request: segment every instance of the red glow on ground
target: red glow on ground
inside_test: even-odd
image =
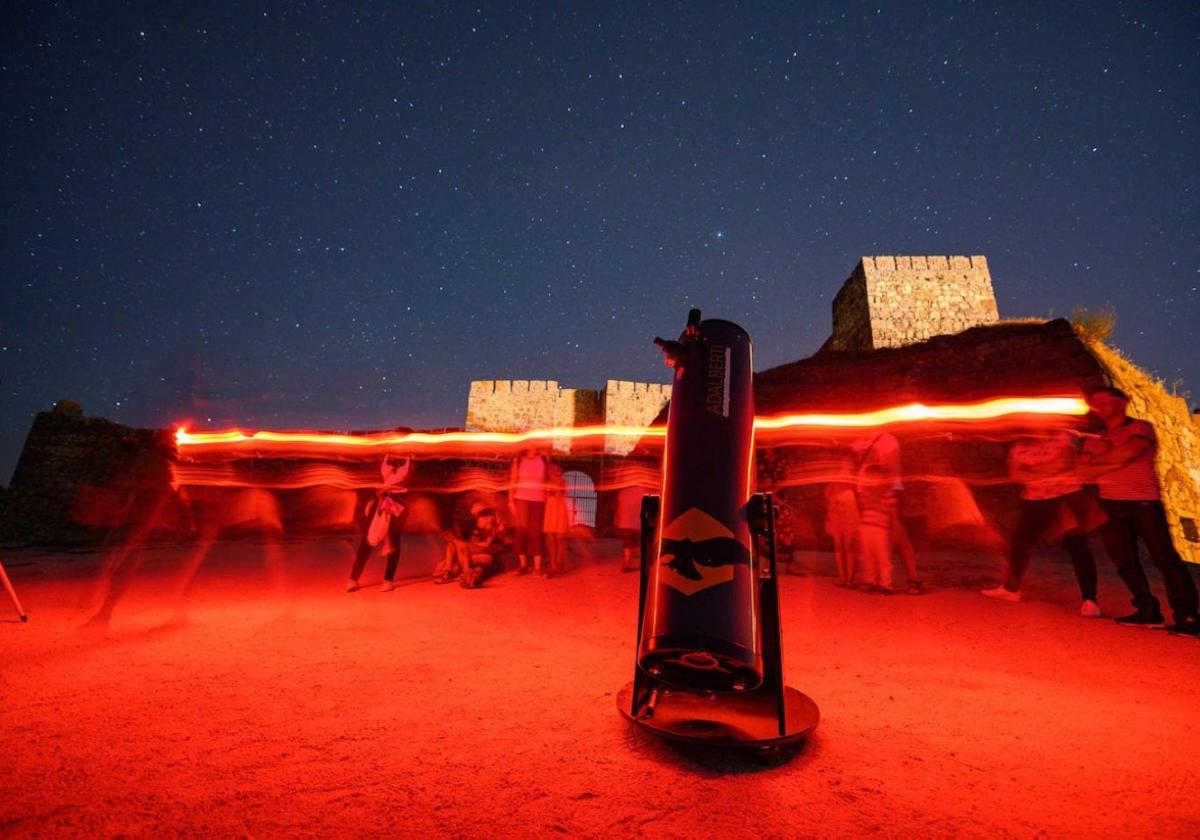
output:
[[[31,622],[0,614],[0,692],[5,726],[0,771],[0,834],[7,836],[501,836],[625,837],[1060,836],[1195,837],[1200,826],[1192,747],[1196,742],[1196,641],[1080,617],[1069,565],[1050,555],[1037,559],[1026,603],[990,602],[965,585],[992,573],[997,559],[973,552],[922,555],[931,592],[921,597],[866,595],[834,587],[829,554],[806,555],[811,575],[781,580],[785,677],[820,703],[822,724],[800,756],[774,769],[731,756],[678,752],[632,729],[617,713],[612,695],[632,677],[637,575],[621,575],[616,541],[574,545],[564,577],[548,581],[504,573],[476,592],[427,583],[441,541],[417,535],[402,552],[401,572],[416,576],[391,594],[378,591],[379,560],[371,561],[363,591],[346,595],[340,587],[354,548],[349,540],[285,541],[280,548],[288,576],[273,581],[271,547],[250,541],[153,548],[105,622],[84,625],[101,556],[10,551],[4,558]],[[1102,567],[1100,604],[1110,615],[1128,608],[1128,595],[1110,568]]]

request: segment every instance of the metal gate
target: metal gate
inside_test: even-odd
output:
[[[581,471],[573,470],[564,473],[564,479],[566,486],[566,499],[571,526],[582,525],[594,528],[596,523],[597,497],[593,481],[587,474]]]

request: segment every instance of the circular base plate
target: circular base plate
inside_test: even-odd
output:
[[[820,717],[818,707],[809,697],[794,689],[785,686],[785,731],[780,735],[775,696],[761,692],[727,693],[692,692],[660,687],[656,691],[651,709],[641,708],[636,715],[631,711],[633,684],[629,683],[617,693],[617,705],[622,715],[636,725],[664,738],[684,742],[747,749],[772,749],[796,743],[807,737],[818,725]]]

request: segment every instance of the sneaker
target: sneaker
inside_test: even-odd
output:
[[[441,585],[450,583],[455,579],[455,575],[450,572],[445,572],[433,578],[433,583]]]
[[[1097,618],[1102,617],[1102,613],[1097,603],[1091,599],[1082,601],[1080,612],[1081,616],[1091,618]]]
[[[353,579],[349,579],[346,585],[345,590],[347,592],[352,592],[356,591],[360,588],[357,580]]]
[[[522,564],[518,566],[515,572],[517,576],[522,576],[526,575],[530,573],[530,568],[527,564]]]
[[[1158,609],[1151,611],[1147,611],[1139,610],[1131,614],[1115,618],[1115,622],[1122,625],[1128,626],[1148,628],[1160,628],[1165,625],[1165,621]]]
[[[393,591],[396,587],[394,581],[389,580],[385,580],[382,584],[380,588],[380,592],[389,592]]]
[[[918,580],[911,580],[907,582],[906,593],[910,595],[920,595],[925,594],[926,590],[922,582]]]
[[[981,594],[987,597],[1014,603],[1019,603],[1022,599],[1020,591],[1011,591],[1002,586],[982,590]]]
[[[1200,619],[1195,615],[1191,615],[1179,620],[1174,624],[1166,626],[1166,630],[1171,634],[1189,636],[1196,638],[1200,638]]]
[[[459,585],[463,588],[469,589],[479,587],[479,582],[480,572],[474,568],[463,572],[459,578]]]

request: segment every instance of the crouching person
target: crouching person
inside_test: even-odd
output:
[[[509,547],[504,531],[494,510],[482,502],[469,503],[464,499],[457,505],[453,526],[443,534],[446,540],[446,549],[443,561],[435,571],[434,583],[445,584],[457,579],[463,588],[477,588],[498,569],[502,556]]]

